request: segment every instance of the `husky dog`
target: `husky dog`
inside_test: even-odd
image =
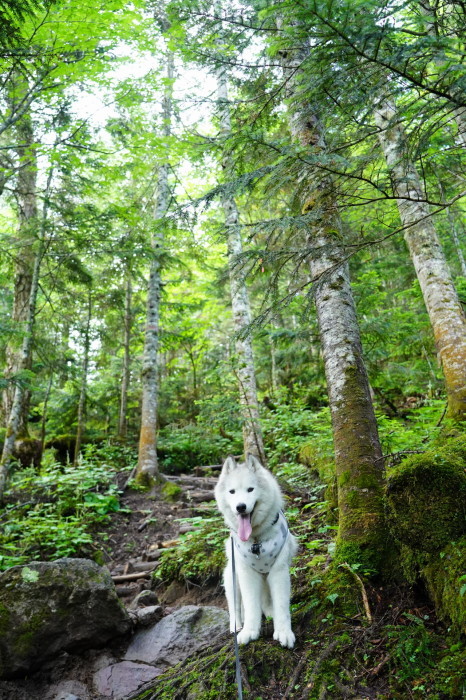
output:
[[[262,614],[273,617],[274,629],[274,639],[279,641],[282,646],[293,648],[295,640],[290,621],[290,563],[297,550],[296,540],[290,532],[282,511],[283,499],[277,482],[271,473],[252,455],[248,455],[244,463],[237,464],[234,458],[230,456],[225,461],[215,491],[217,505],[231,531],[231,537],[225,542],[228,562],[224,572],[224,584],[230,615],[230,631],[242,628],[237,637],[239,644],[246,644],[259,638]],[[232,561],[232,547],[234,551],[236,575],[236,610],[234,600]]]

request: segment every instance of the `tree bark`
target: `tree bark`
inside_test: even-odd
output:
[[[455,420],[464,420],[466,416],[466,319],[457,295],[437,232],[430,216],[429,208],[425,201],[425,194],[417,171],[410,159],[406,147],[406,136],[397,116],[396,106],[392,100],[384,97],[376,106],[374,114],[375,122],[379,129],[379,139],[392,180],[395,193],[399,198],[398,205],[401,221],[406,228],[404,236],[416,273],[433,330],[438,353],[444,376],[448,402],[448,416]]]
[[[17,254],[15,261],[15,270],[12,321],[17,329],[27,326],[34,264],[34,243],[37,237],[39,228],[37,198],[37,158],[33,128],[30,112],[26,112],[16,125],[17,153],[19,164],[16,185],[16,198],[18,206],[18,226],[16,238]],[[18,349],[14,343],[9,343],[6,352],[6,378],[13,378],[23,364],[22,348]],[[29,403],[29,393],[26,389],[22,394],[22,402],[16,436],[28,436],[27,418]],[[14,398],[15,389],[12,382],[5,390],[3,396],[3,412],[5,421],[8,421]],[[22,94],[27,88],[27,82],[20,76],[16,76],[11,96],[12,105],[21,99]],[[31,369],[29,363],[21,369]]]
[[[124,333],[123,346],[124,352],[121,387],[120,406],[118,430],[118,436],[122,441],[126,440],[127,434],[127,401],[130,378],[130,366],[131,362],[130,351],[131,332],[132,322],[132,288],[130,276],[128,271],[128,276],[126,281],[125,298]]]
[[[256,379],[251,334],[249,329],[251,322],[251,312],[244,270],[241,264],[241,256],[243,252],[239,214],[234,197],[230,195],[224,195],[222,200],[227,236],[227,243],[230,289],[235,337],[235,372],[239,386],[241,411],[243,426],[243,441],[245,455],[252,454],[266,465],[266,460],[259,414]],[[217,97],[219,109],[221,135],[226,138],[231,134],[231,128],[226,71],[223,66],[217,70]],[[222,167],[227,180],[232,171],[229,155],[225,150],[222,162]]]
[[[152,253],[147,294],[147,307],[142,376],[142,398],[141,421],[137,469],[135,475],[136,482],[149,487],[161,480],[156,450],[157,432],[158,366],[159,323],[162,282],[161,275],[161,255],[163,251],[164,235],[164,222],[170,201],[170,192],[168,180],[169,165],[166,160],[159,168],[157,187],[157,197],[154,214],[155,222],[155,231],[151,240]],[[163,122],[162,131],[165,137],[169,138],[171,134],[172,102],[172,85],[174,74],[174,60],[172,51],[167,50],[166,67],[167,82],[162,102],[162,112]]]
[[[2,501],[7,482],[15,441],[18,435],[23,409],[25,388],[22,383],[17,383],[15,389],[7,426],[4,445],[0,462],[0,501]],[[44,247],[42,239],[34,261],[26,322],[26,330],[23,339],[21,351],[19,358],[18,369],[21,370],[25,369],[30,365],[37,300],[39,285],[40,268]]]
[[[75,467],[79,461],[80,452],[85,426],[87,391],[88,370],[89,362],[90,340],[90,329],[92,314],[92,293],[89,289],[88,298],[88,306],[84,336],[84,348],[80,394],[78,406],[77,425],[77,429],[73,463]]]
[[[386,541],[382,496],[383,481],[381,451],[377,428],[363,356],[355,305],[350,284],[349,271],[341,243],[342,227],[332,180],[317,172],[304,172],[300,183],[302,211],[315,214],[309,227],[307,244],[310,251],[310,264],[332,421],[338,497],[339,523],[335,558],[337,562],[360,563],[369,571],[382,570]],[[288,87],[290,129],[294,142],[316,153],[325,153],[326,149],[324,130],[315,109],[300,98],[300,66],[308,50],[304,48],[282,54],[282,63]]]

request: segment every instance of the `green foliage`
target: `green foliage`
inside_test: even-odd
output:
[[[226,562],[224,552],[223,543],[228,534],[220,515],[207,515],[179,520],[192,526],[194,530],[180,536],[180,542],[175,548],[165,550],[162,554],[159,565],[155,573],[155,577],[164,581],[178,580],[183,581],[190,581],[202,585],[208,583],[218,582]]]
[[[6,504],[0,512],[0,520],[4,522],[0,542],[0,568],[5,569],[32,559],[46,559],[51,560],[67,556],[90,555],[94,535],[98,528],[109,522],[110,514],[119,510],[119,493],[115,481],[115,469],[102,459],[102,451],[98,460],[92,449],[75,468],[69,464],[65,466],[54,461],[51,455],[47,455],[39,475],[32,468],[15,473],[6,495]]]
[[[422,675],[433,666],[434,655],[432,635],[425,627],[424,620],[412,614],[406,613],[403,615],[411,624],[396,626],[388,629],[388,637],[391,643],[391,654],[393,659],[394,673],[397,680],[402,682],[414,680]]]
[[[157,444],[157,451],[162,471],[172,474],[189,471],[197,466],[205,466],[213,464],[219,464],[226,455],[233,452],[239,448],[240,444],[238,440],[232,441],[212,431],[205,425],[189,424],[181,427],[175,426],[168,426],[161,430],[159,436]]]

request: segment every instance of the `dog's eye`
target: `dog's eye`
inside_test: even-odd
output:
[[[247,492],[251,492],[255,490],[254,489],[253,487],[249,487],[247,490],[249,491]]]
[[[234,488],[233,490],[232,488],[229,492],[230,494],[234,494],[235,492]]]

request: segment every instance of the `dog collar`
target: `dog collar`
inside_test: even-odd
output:
[[[272,526],[279,524],[279,527],[275,529],[272,536],[268,539],[253,543],[241,541],[236,532],[232,533],[236,549],[239,555],[241,561],[250,566],[256,571],[263,574],[268,574],[285,544],[289,531],[287,522],[284,515],[280,510],[274,520]]]

